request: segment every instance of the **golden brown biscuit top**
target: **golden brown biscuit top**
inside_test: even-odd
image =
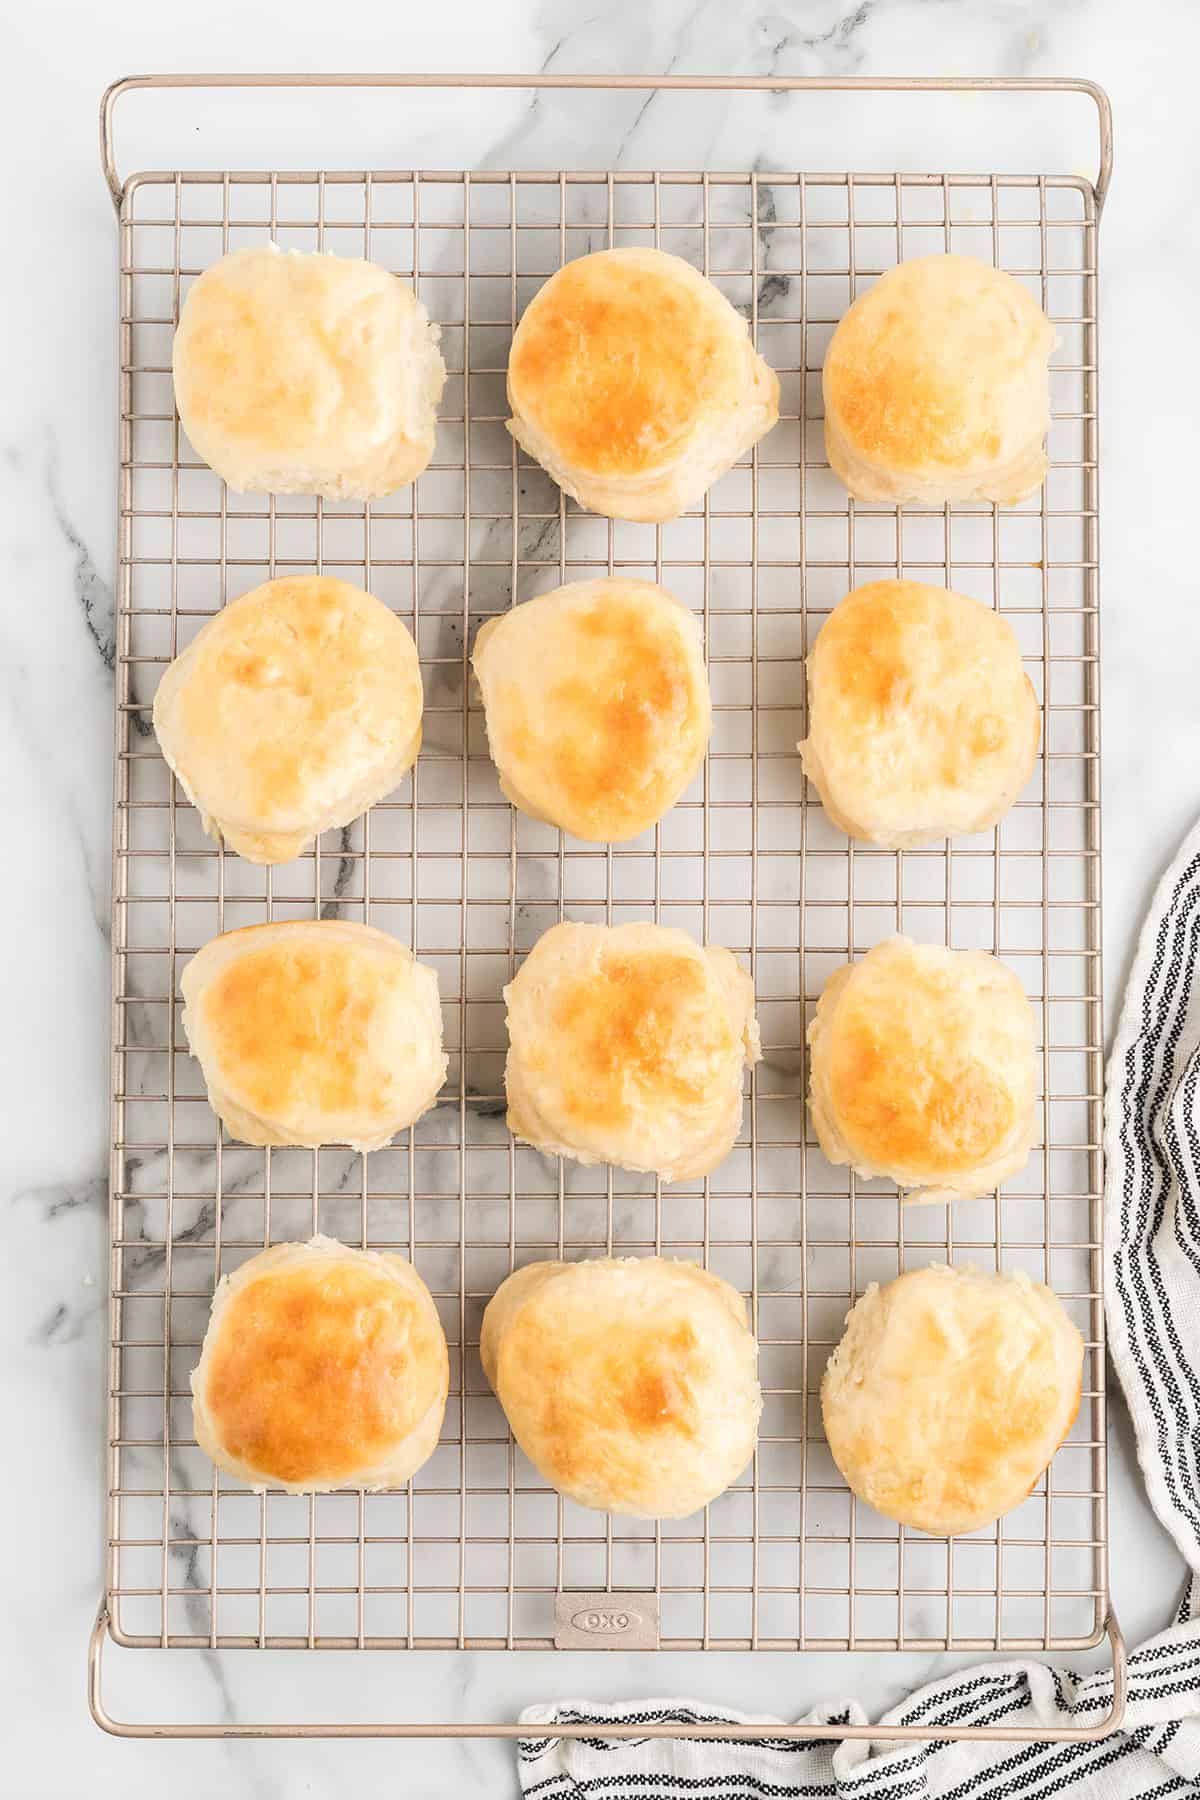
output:
[[[167,695],[165,725],[178,771],[201,806],[228,824],[251,826],[263,832],[306,826],[390,756],[400,757],[419,728],[423,697],[416,648],[403,623],[379,600],[347,583],[321,575],[272,580],[231,602],[200,633],[180,664],[178,687]]]
[[[384,1463],[397,1444],[419,1425],[445,1388],[446,1351],[435,1314],[426,1297],[382,1273],[356,1263],[322,1263],[289,1267],[247,1283],[230,1297],[220,1318],[217,1342],[206,1364],[204,1403],[213,1429],[229,1457],[280,1483],[332,1482]]]
[[[835,607],[818,634],[811,661],[812,740],[833,790],[866,826],[916,828],[943,818],[976,795],[1003,794],[1036,748],[1039,726],[1036,698],[1023,669],[1017,640],[1007,621],[974,599],[921,583],[885,580],[858,587]]]
[[[829,1026],[828,1060],[831,1108],[854,1161],[916,1172],[929,1179],[986,1165],[1003,1148],[1028,1103],[1023,1088],[1031,1058],[1027,1003],[1015,976],[992,958],[922,957],[896,939],[856,965],[838,997]]]
[[[702,756],[711,718],[708,691],[695,623],[680,604],[649,583],[612,579],[573,585],[521,605],[485,627],[476,646],[476,667],[486,697],[489,738],[496,759],[525,804],[583,838],[615,842],[634,836],[669,809]]]
[[[569,1044],[569,1060],[557,1069],[559,1095],[555,1111],[587,1132],[625,1125],[654,1107],[683,1111],[704,1105],[711,1085],[743,1053],[722,997],[717,995],[704,958],[670,949],[623,950],[618,944],[604,943],[594,968],[563,977],[546,996],[550,1022],[543,1042],[555,1060]],[[524,1053],[529,1071],[538,1070],[538,1050]]]
[[[563,1265],[514,1312],[499,1341],[497,1366],[488,1373],[517,1434],[551,1484],[573,1493],[619,1496],[622,1507],[655,1509],[656,1483],[673,1456],[688,1453],[724,1421],[726,1408],[748,1394],[755,1413],[754,1347],[740,1297],[703,1271],[648,1258],[645,1270],[630,1262]]]
[[[694,728],[698,699],[687,669],[647,621],[644,610],[633,600],[615,602],[600,600],[577,614],[574,621],[582,660],[579,667],[555,679],[544,697],[547,714],[561,721],[560,727],[535,753],[548,755],[570,805],[586,814],[597,808],[621,810],[631,771],[640,775],[652,762],[662,742]],[[511,745],[514,756],[527,757],[534,748],[527,713],[511,723]]]
[[[180,412],[196,427],[252,443],[259,454],[283,453],[294,462],[325,456],[331,431],[366,449],[389,430],[397,411],[396,397],[382,390],[395,376],[394,365],[373,353],[395,348],[398,321],[415,303],[401,282],[387,271],[360,260],[315,254],[299,255],[263,248],[234,253],[207,269],[188,291],[176,340],[174,371]]]
[[[821,1391],[826,1430],[833,1456],[857,1493],[883,1514],[937,1534],[970,1531],[990,1522],[1025,1498],[1070,1427],[1080,1402],[1083,1343],[1053,1292],[1019,1277],[1002,1277],[937,1265],[905,1274],[881,1289],[870,1288],[852,1311],[846,1336],[832,1359]]]
[[[651,250],[611,250],[570,261],[547,282],[527,308],[513,342],[508,375],[514,406],[552,444],[561,462],[596,475],[637,476],[660,468],[673,460],[700,419],[736,407],[745,384],[748,338],[730,330],[732,312],[717,291],[697,289],[694,271],[674,257]]]
[[[694,1387],[707,1374],[707,1359],[697,1354],[699,1341],[686,1319],[665,1327],[659,1320],[643,1325],[635,1340],[614,1343],[615,1319],[600,1323],[591,1333],[573,1335],[569,1352],[546,1344],[544,1327],[519,1318],[503,1354],[525,1360],[536,1354],[540,1385],[544,1386],[541,1415],[534,1428],[544,1434],[553,1464],[569,1482],[584,1478],[587,1455],[586,1437],[581,1439],[579,1414],[569,1395],[570,1379],[586,1369],[595,1385],[588,1398],[589,1421],[597,1430],[631,1434],[640,1439],[645,1433],[695,1437],[698,1423]]]
[[[909,260],[886,272],[846,313],[830,342],[823,375],[827,411],[835,414],[840,431],[859,451],[894,469],[987,467],[1018,455],[1033,434],[1048,425],[1047,364],[1055,333],[1034,297],[1013,276],[967,256],[933,256]]]
[[[259,1118],[287,1122],[303,1119],[314,1125],[387,1117],[412,1078],[403,1056],[411,964],[399,949],[375,949],[368,941],[344,939],[334,934],[289,936],[269,926],[247,928],[246,948],[226,962],[195,999],[211,1077],[235,1103]],[[255,948],[252,933],[272,933],[270,940]]]

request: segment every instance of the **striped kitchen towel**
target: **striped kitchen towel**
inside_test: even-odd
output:
[[[879,1722],[879,1740],[763,1741],[632,1739],[533,1737],[520,1741],[519,1767],[523,1793],[538,1800],[922,1800],[1000,1800],[1001,1796],[1103,1800],[1171,1800],[1200,1792],[1200,1583],[1193,1579],[1178,1622],[1129,1658],[1126,1726],[1105,1739],[1086,1743],[887,1742],[889,1724],[1041,1726],[1097,1723],[1111,1704],[1111,1676],[1107,1671],[1081,1679],[1031,1662],[1002,1662],[952,1675],[919,1691]],[[528,1708],[520,1722],[553,1733],[556,1722],[774,1722],[678,1701],[652,1701],[604,1707],[572,1702]],[[812,1722],[866,1723],[866,1715],[856,1703],[819,1709],[808,1716]]]
[[[1106,1111],[1106,1306],[1110,1348],[1134,1418],[1140,1460],[1153,1506],[1195,1573],[1175,1624],[1130,1656],[1124,1727],[1101,1741],[1084,1743],[897,1742],[887,1737],[889,1724],[1095,1725],[1111,1704],[1111,1674],[1078,1675],[1032,1662],[1000,1662],[953,1674],[917,1692],[882,1719],[875,1740],[775,1741],[567,1738],[553,1735],[556,1723],[775,1722],[680,1701],[644,1701],[605,1706],[573,1701],[532,1707],[521,1715],[532,1734],[519,1745],[522,1792],[539,1800],[898,1800],[1052,1800],[1165,1800],[1200,1794],[1200,1101],[1200,831],[1197,826],[1158,887],[1137,949],[1109,1066]],[[853,1702],[812,1712],[813,1722],[865,1723],[867,1715]]]
[[[1106,1112],[1106,1315],[1109,1349],[1129,1402],[1143,1474],[1152,1506],[1193,1570],[1200,1570],[1200,1103],[1200,828],[1195,827],[1159,885],[1139,941],[1109,1064]]]

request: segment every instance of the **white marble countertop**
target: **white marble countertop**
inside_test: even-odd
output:
[[[738,7],[725,0],[458,0],[451,22],[376,4],[323,5],[291,0],[282,31],[269,0],[216,0],[200,14],[134,0],[110,10],[48,0],[6,27],[5,198],[10,254],[1,300],[5,414],[0,436],[0,562],[8,601],[0,611],[0,737],[12,831],[0,921],[9,950],[1,1036],[7,1128],[2,1197],[8,1237],[0,1277],[0,1440],[10,1447],[0,1513],[5,1552],[0,1629],[4,1789],[23,1800],[46,1795],[199,1796],[516,1792],[511,1747],[489,1743],[154,1744],[111,1741],[88,1721],[83,1653],[100,1586],[109,831],[115,403],[114,221],[96,161],[95,112],[101,89],[117,75],[154,69],[385,69],[1082,75],[1108,87],[1116,114],[1117,172],[1102,230],[1104,789],[1107,984],[1112,1010],[1151,883],[1200,807],[1200,613],[1194,591],[1193,430],[1199,378],[1190,357],[1200,250],[1189,184],[1200,146],[1192,79],[1200,22],[1185,0],[1140,12],[1116,0],[861,0],[786,0]],[[496,93],[457,113],[436,97],[379,106],[336,95],[285,102],[270,133],[258,104],[182,96],[121,126],[122,167],[327,165],[675,166],[917,168],[1094,168],[1094,124],[1081,104],[1049,118],[1031,105],[962,103],[948,115],[848,95],[819,127],[795,105],[710,98],[694,108],[686,140],[637,94],[587,107]],[[681,1692],[784,1715],[852,1691],[876,1712],[933,1670],[935,1658],[689,1655],[657,1660],[449,1654],[298,1657],[280,1652],[217,1658],[187,1653],[143,1656],[129,1686],[114,1674],[114,1708],[250,1718],[288,1692],[317,1715],[508,1717],[535,1698]],[[1132,1643],[1164,1624],[1180,1593],[1183,1566],[1145,1506],[1120,1398],[1112,1413],[1112,1587]]]

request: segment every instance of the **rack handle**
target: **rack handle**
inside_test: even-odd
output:
[[[852,77],[581,75],[546,73],[524,75],[427,73],[189,74],[129,76],[112,84],[103,95],[100,112],[101,165],[116,210],[121,208],[126,188],[116,166],[113,126],[116,105],[125,94],[140,90],[357,88],[560,89],[590,89],[763,92],[776,93],[809,92],[991,92],[1012,93],[1055,92],[1084,94],[1093,101],[1098,115],[1099,149],[1098,171],[1092,187],[1097,221],[1101,215],[1111,179],[1113,158],[1112,114],[1107,93],[1097,84],[1084,79],[1051,77]]]
[[[387,1722],[210,1722],[178,1723],[118,1721],[108,1712],[103,1699],[103,1653],[106,1639],[111,1635],[107,1597],[101,1603],[91,1634],[88,1657],[88,1701],[93,1722],[110,1735],[131,1739],[421,1739],[425,1738],[538,1739],[539,1733],[520,1723],[479,1721]],[[878,1724],[741,1725],[726,1723],[653,1725],[586,1722],[554,1725],[552,1737],[714,1739],[741,1741],[876,1740],[882,1736]],[[1113,1662],[1113,1703],[1104,1719],[1087,1727],[963,1727],[887,1726],[887,1740],[926,1741],[1089,1742],[1102,1739],[1122,1725],[1126,1701],[1126,1646],[1113,1612],[1104,1622]]]

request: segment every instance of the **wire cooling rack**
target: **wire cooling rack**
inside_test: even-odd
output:
[[[119,183],[110,147],[113,93],[105,99],[105,165],[119,210],[121,383],[113,928],[112,1307],[106,1594],[92,1650],[93,1709],[113,1730],[99,1691],[103,1636],[139,1647],[552,1647],[567,1622],[665,1648],[1050,1650],[1095,1645],[1106,1628],[1104,1355],[1102,1350],[1096,403],[1096,227],[1109,156],[1103,96],[1101,183],[1065,176],[700,173],[147,173]],[[766,1408],[753,1467],[700,1517],[656,1524],[599,1516],[553,1494],[515,1448],[478,1364],[481,1309],[513,1266],[534,1258],[655,1253],[701,1260],[747,1294],[757,1329]],[[162,670],[224,602],[275,574],[316,568],[362,584],[392,606],[415,633],[426,687],[425,746],[411,778],[389,799],[291,864],[257,869],[209,841],[158,753],[149,713]],[[270,237],[285,247],[366,256],[411,281],[441,330],[448,376],[433,464],[413,487],[369,505],[233,494],[196,458],[178,426],[170,375],[171,337],[188,284],[223,253]],[[736,1149],[707,1180],[661,1190],[652,1178],[552,1161],[512,1141],[504,1123],[502,987],[539,935],[561,917],[614,923],[651,917],[731,948],[753,968],[764,1047]],[[694,262],[740,308],[782,385],[780,424],[690,515],[657,529],[580,512],[506,435],[505,364],[513,325],[537,287],[568,258],[609,245],[659,245]],[[850,1496],[824,1444],[817,1391],[851,1299],[870,1281],[937,1260],[1026,1272],[1056,1288],[1088,1344],[1077,1427],[1028,1501],[994,1527],[948,1543],[886,1522]],[[451,1350],[451,1396],[439,1449],[404,1491],[256,1497],[217,1472],[193,1442],[189,1386],[216,1280],[267,1244],[318,1232],[410,1256],[435,1295]],[[1014,626],[1043,708],[1043,751],[1023,796],[995,832],[902,854],[846,844],[801,778],[805,655],[828,610],[858,581],[892,574],[949,584],[999,608]],[[370,922],[407,942],[439,974],[451,1071],[439,1106],[382,1152],[255,1150],[223,1140],[180,1028],[179,972],[187,957],[220,930],[314,914]],[[1039,1023],[1039,1147],[1001,1195],[947,1207],[901,1208],[894,1187],[828,1165],[805,1124],[803,1030],[828,975],[897,929],[921,940],[995,951],[1023,978]],[[702,775],[659,827],[628,846],[589,847],[515,813],[500,796],[467,659],[481,620],[565,581],[617,571],[661,582],[702,617],[714,700],[713,744]],[[824,461],[819,374],[829,335],[851,299],[899,258],[945,249],[984,257],[1025,281],[1056,323],[1049,477],[1024,506],[879,507],[852,503]]]

